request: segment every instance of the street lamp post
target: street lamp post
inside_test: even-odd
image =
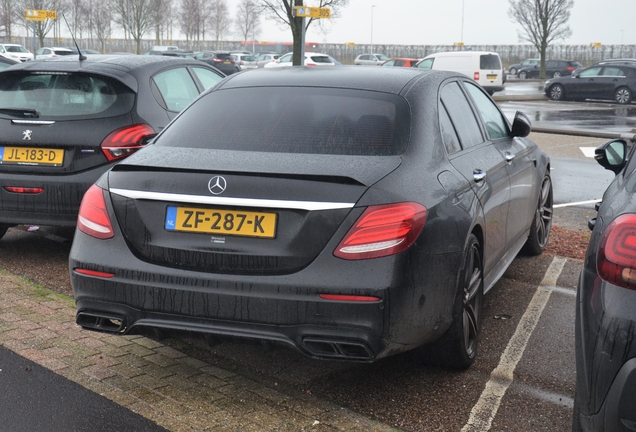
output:
[[[376,5],[371,5],[371,29],[370,40],[370,44],[371,50],[370,48],[370,53],[373,54],[373,17],[374,7],[375,9]]]

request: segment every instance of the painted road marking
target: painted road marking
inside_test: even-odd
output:
[[[556,282],[563,269],[566,259],[561,257],[555,257],[552,261],[519,323],[502,356],[498,365],[492,373],[478,401],[471,411],[467,424],[462,428],[462,432],[481,432],[489,430],[503,398],[514,377],[514,370],[521,359],[530,338],[552,293],[551,287],[557,286]]]
[[[566,203],[561,204],[553,205],[553,209],[556,208],[561,208],[571,206],[577,206],[589,204],[594,204],[603,200],[601,199],[594,199],[592,200],[582,201],[578,202]]]
[[[574,401],[571,397],[547,390],[542,389],[529,385],[525,383],[515,382],[513,385],[513,387],[518,389],[537,399],[552,403],[556,405],[563,406],[572,409],[574,405]]]
[[[592,158],[594,158],[595,152],[596,147],[579,147],[585,157]]]

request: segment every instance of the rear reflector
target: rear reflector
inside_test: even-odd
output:
[[[104,190],[93,184],[88,190],[83,198],[80,206],[77,225],[78,229],[88,235],[100,239],[108,239],[114,237],[114,233],[106,205],[104,195]]]
[[[342,240],[334,252],[335,257],[350,260],[357,260],[382,257],[396,254],[405,250],[413,244],[420,234],[426,221],[427,209],[418,203],[407,202],[394,204],[371,206],[365,210]]]
[[[377,302],[382,300],[381,298],[372,296],[364,296],[346,295],[324,294],[320,294],[319,297],[325,300],[339,301],[360,302]]]
[[[600,277],[604,280],[615,285],[630,289],[636,290],[636,214],[625,214],[616,218],[606,229],[601,239],[597,256],[597,270]]]
[[[26,187],[4,186],[4,189],[9,192],[13,193],[26,194],[38,194],[43,192],[43,188]]]
[[[118,129],[114,131],[105,138],[101,145],[102,150],[108,161],[113,161],[121,159],[133,153],[145,145],[150,139],[156,135],[154,129],[150,126],[146,124],[138,124]]]
[[[101,272],[92,270],[78,268],[74,268],[74,272],[89,276],[97,277],[102,278],[110,278],[114,277],[114,274],[112,273]]]

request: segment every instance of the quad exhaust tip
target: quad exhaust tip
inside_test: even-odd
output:
[[[125,318],[121,316],[100,314],[85,312],[78,312],[75,323],[85,329],[112,334],[122,333],[125,328]]]

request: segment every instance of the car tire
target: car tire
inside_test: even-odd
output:
[[[520,73],[519,71],[518,77],[519,79],[523,79],[523,80],[527,79],[527,72],[523,71],[521,71]]]
[[[562,85],[558,84],[553,84],[549,89],[549,93],[550,99],[557,101],[561,101],[565,100],[565,93],[564,88]]]
[[[561,72],[559,71],[555,71],[553,75],[553,78],[557,78],[562,76]]]
[[[546,173],[543,179],[539,196],[538,203],[533,219],[528,238],[524,246],[524,253],[535,256],[540,255],[548,244],[551,229],[553,212],[553,189],[550,174]]]
[[[444,335],[435,342],[418,348],[412,351],[417,362],[428,365],[447,367],[455,369],[466,369],[472,365],[476,356],[482,317],[483,295],[483,262],[480,244],[475,234],[470,234],[464,256],[464,264],[460,274],[459,283],[456,293],[453,309],[453,320],[451,325]]]
[[[616,103],[621,104],[628,104],[631,102],[632,98],[632,94],[628,87],[620,87],[615,91],[614,100]]]
[[[517,69],[513,67],[509,69],[509,74],[514,75],[516,75],[517,71]]]
[[[572,432],[583,432],[583,430],[580,417],[580,404],[577,397],[578,392],[575,390],[574,402],[573,406],[572,427]]]

